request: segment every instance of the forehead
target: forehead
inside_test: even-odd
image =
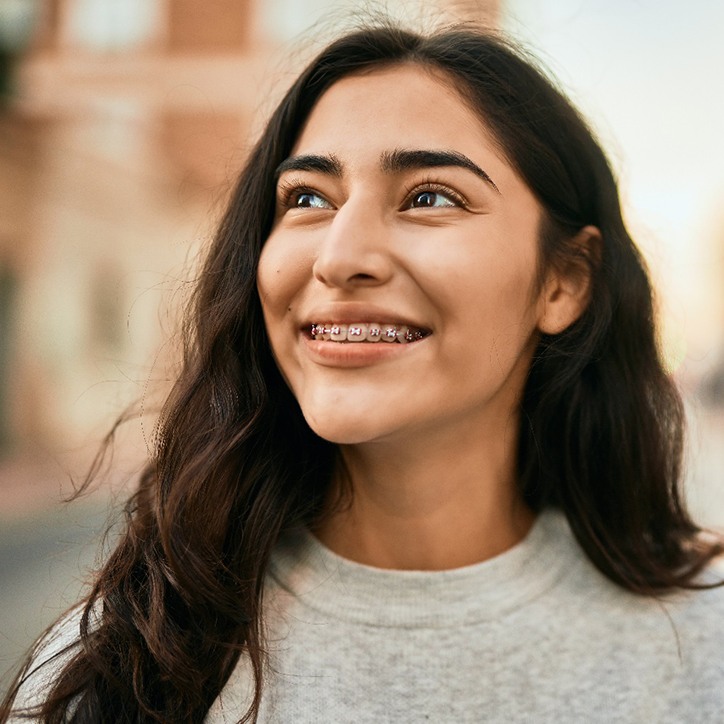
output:
[[[432,140],[436,138],[449,139],[454,133],[462,130],[491,142],[493,137],[485,124],[463,99],[452,80],[441,72],[412,63],[407,63],[382,68],[345,77],[333,84],[317,101],[301,131],[296,146],[322,141],[325,135],[333,134],[335,139],[349,131],[358,133],[368,130],[380,137],[407,135],[411,140],[420,137]],[[354,137],[348,137],[348,142],[354,146]]]
[[[495,174],[505,183],[506,179],[519,181],[484,120],[463,97],[452,79],[442,72],[412,63],[406,63],[348,76],[336,82],[322,95],[312,110],[294,146],[292,154],[336,154],[349,163],[363,164],[378,160],[381,155],[400,148],[450,150],[466,155],[477,163],[491,175]]]

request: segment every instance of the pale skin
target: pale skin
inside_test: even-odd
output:
[[[286,164],[280,170],[276,221],[259,263],[258,287],[273,353],[312,430],[338,445],[344,473],[353,491],[350,505],[333,511],[314,533],[337,554],[365,564],[390,569],[441,570],[473,564],[501,554],[525,537],[535,517],[516,492],[515,477],[519,401],[539,334],[561,332],[581,314],[588,299],[588,279],[579,271],[547,270],[543,283],[538,283],[538,232],[543,212],[537,200],[498,148],[483,121],[465,104],[447,77],[410,63],[348,77],[334,84],[316,104]],[[425,338],[408,344],[326,342],[309,336],[309,325],[331,323],[403,323],[425,330]],[[574,242],[588,246],[600,237],[595,227],[584,227]]]

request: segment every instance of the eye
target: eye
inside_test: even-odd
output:
[[[327,209],[332,208],[331,204],[328,201],[318,194],[314,192],[305,190],[300,190],[294,194],[293,194],[289,201],[289,205],[294,208],[320,208]]]
[[[466,208],[467,204],[462,195],[447,186],[432,182],[423,182],[422,184],[418,183],[407,195],[404,205],[404,209],[425,209]]]
[[[411,198],[410,203],[410,207],[415,208],[429,208],[452,207],[457,205],[455,202],[442,193],[437,191],[426,190],[415,193]]]
[[[312,187],[308,185],[301,179],[291,178],[280,180],[277,191],[277,213],[281,214],[294,209],[330,209],[334,208],[332,204]]]

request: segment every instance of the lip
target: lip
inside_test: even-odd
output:
[[[406,344],[393,344],[381,342],[373,344],[369,343],[359,343],[345,344],[331,341],[315,340],[300,331],[303,347],[310,358],[315,362],[323,366],[352,368],[365,367],[397,358],[401,355],[407,355],[424,344],[427,338]]]

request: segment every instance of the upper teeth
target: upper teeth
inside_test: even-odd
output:
[[[381,341],[405,343],[419,340],[425,336],[425,332],[417,328],[411,328],[405,325],[383,324],[371,322],[367,323],[358,323],[342,324],[338,323],[318,324],[311,324],[311,334],[314,339],[329,340],[339,342],[377,342]]]

